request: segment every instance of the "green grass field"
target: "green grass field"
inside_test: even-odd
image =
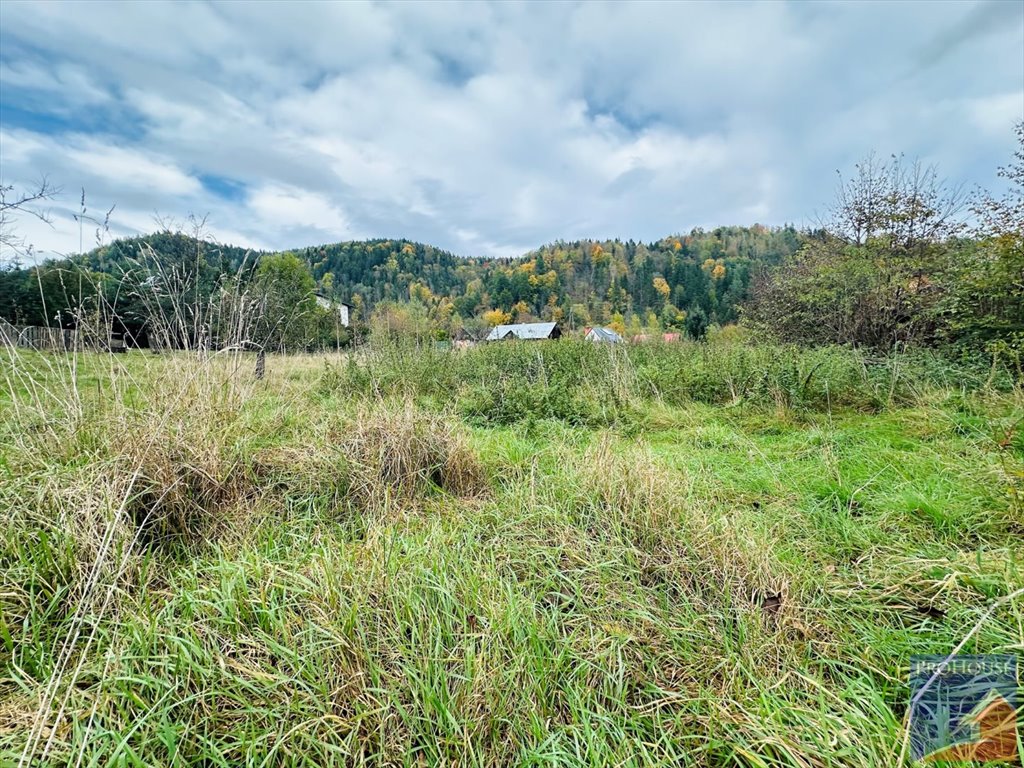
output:
[[[346,356],[269,358],[267,379],[253,381],[251,356],[64,356],[0,351],[0,764],[33,766],[612,765],[733,766],[910,766],[903,732],[910,655],[962,652],[1020,654],[1024,648],[1024,395],[990,370],[959,369],[926,356],[873,361],[848,351],[696,345],[606,350],[566,341],[555,344],[495,346],[459,353],[392,347]]]

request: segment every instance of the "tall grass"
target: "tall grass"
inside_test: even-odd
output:
[[[971,651],[1018,653],[1024,645],[1021,560],[1024,514],[1014,499],[1022,481],[1021,396],[928,356],[871,361],[851,351],[692,344],[622,349],[564,343],[485,346],[465,354],[387,345],[345,357],[269,357],[267,379],[257,381],[243,352],[57,356],[2,350],[6,390],[0,398],[0,596],[0,763],[31,765],[520,765],[899,766],[909,655],[948,652],[970,633]]]
[[[557,418],[576,425],[610,424],[623,420],[644,403],[652,400],[676,406],[694,402],[724,405],[747,404],[785,410],[826,411],[832,408],[850,408],[872,412],[915,403],[929,392],[1013,391],[1011,370],[953,363],[937,354],[921,351],[874,359],[857,350],[732,343],[711,344],[690,342],[628,346],[594,344],[578,340],[563,340],[556,344],[491,344],[456,353],[409,343],[382,341],[343,363],[326,366],[321,382],[322,389],[378,397],[398,393],[436,403],[456,403],[471,421],[504,425],[531,418]]]

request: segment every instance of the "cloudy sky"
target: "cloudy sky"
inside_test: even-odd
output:
[[[113,235],[152,231],[156,220],[208,215],[210,230],[221,242],[275,249],[370,237],[409,237],[467,255],[514,255],[557,238],[617,237],[649,240],[700,225],[811,223],[834,191],[836,169],[848,169],[869,150],[921,157],[954,181],[996,187],[995,168],[1011,159],[1014,122],[1024,119],[1024,3],[1014,0],[976,2],[748,3],[286,3],[106,3],[1,1],[0,6],[0,175],[4,184],[27,186],[44,174],[65,191],[52,205],[53,228],[22,218],[20,232],[46,253],[77,251],[80,231],[71,216],[84,187],[90,213],[115,205]]]

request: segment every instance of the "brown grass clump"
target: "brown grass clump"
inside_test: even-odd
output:
[[[117,491],[125,519],[136,529],[139,542],[148,547],[172,544],[190,546],[220,534],[258,492],[254,479],[241,465],[235,448],[244,426],[240,421],[242,397],[225,386],[221,371],[201,371],[180,383],[167,383],[156,389],[146,407],[114,413],[103,431],[107,454],[114,458],[107,470],[109,485]]]
[[[166,435],[152,444],[126,447],[118,467],[125,495],[125,513],[136,528],[143,543],[153,545],[177,542],[191,544],[213,535],[225,522],[224,513],[246,495],[247,489],[243,474],[213,446],[193,443],[177,435]]]
[[[646,452],[632,450],[623,452],[608,434],[603,434],[593,448],[585,453],[581,465],[588,494],[598,502],[600,513],[594,523],[606,529],[621,534],[630,545],[649,550],[662,547],[679,519],[682,507],[678,491],[679,479],[674,477],[662,467]]]
[[[398,404],[379,404],[366,407],[359,411],[349,433],[342,440],[343,451],[350,465],[350,494],[366,509],[377,508],[391,500],[406,502],[421,498],[436,487],[455,496],[468,497],[483,495],[488,487],[484,470],[468,444],[464,433],[447,417],[423,411],[408,402]]]

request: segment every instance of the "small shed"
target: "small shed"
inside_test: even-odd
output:
[[[587,330],[585,336],[585,340],[597,343],[621,343],[625,340],[617,332],[610,328],[604,327],[594,327]]]
[[[546,323],[526,323],[495,326],[487,336],[486,341],[517,340],[552,340],[560,338],[562,334],[560,327],[555,321]]]

